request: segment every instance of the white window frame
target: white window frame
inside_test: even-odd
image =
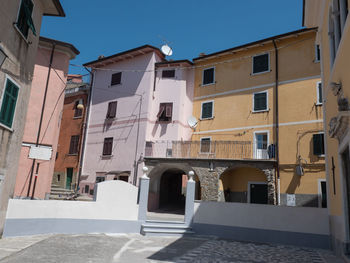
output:
[[[316,105],[323,105],[323,100],[321,103],[320,101],[320,97],[319,90],[318,86],[319,88],[319,84],[321,84],[322,96],[323,98],[323,88],[322,81],[318,81],[316,84],[316,88],[317,98]]]
[[[208,137],[201,137],[200,140],[200,147],[199,152],[202,154],[210,154],[211,152],[211,145],[212,137],[210,136]],[[202,150],[202,140],[204,139],[209,139],[210,141],[209,147],[209,151],[208,152],[204,152],[200,151]]]
[[[215,73],[216,69],[215,65],[214,67],[212,67],[204,68],[202,71],[202,81],[201,86],[207,86],[212,85],[216,83]],[[214,69],[213,74],[213,81],[212,83],[204,84],[203,85],[204,81],[204,72],[205,70],[209,70],[210,69]]]
[[[264,52],[266,53],[261,53],[253,56],[252,59],[252,64],[251,73],[252,71],[251,75],[253,75],[251,76],[258,75],[266,73],[271,72],[270,63],[270,52]],[[254,58],[262,55],[264,55],[267,54],[268,56],[268,70],[262,72],[254,73]]]
[[[269,184],[266,182],[258,181],[260,182],[256,181],[248,181],[247,190],[247,203],[251,203],[251,193],[250,189],[252,184],[256,184],[267,185]]]
[[[269,144],[270,146],[270,131],[268,130],[260,130],[262,131],[258,130],[260,131],[254,131],[253,134],[253,141],[254,159],[257,159],[256,152],[257,154],[257,149],[256,134],[267,134],[267,147],[266,152],[268,149]]]
[[[326,182],[326,190],[327,188],[327,180],[325,179],[318,179],[318,207],[321,208],[322,208],[322,191],[321,182]],[[327,203],[327,208],[328,206],[328,201]]]
[[[17,12],[16,21],[13,25],[16,30],[21,36],[25,41],[28,44],[30,44],[28,40],[29,38],[29,33],[28,31],[28,35],[26,38],[23,34],[19,28],[18,29],[17,23],[19,16],[20,10],[23,0],[20,0],[19,3],[18,11]],[[34,24],[34,19],[33,15],[35,10],[35,4],[33,0],[29,0],[32,2],[33,6],[33,10],[31,15],[32,17],[33,22]],[[31,31],[30,29],[29,31]]]
[[[205,101],[201,102],[201,107],[200,120],[205,120],[214,119],[214,100],[208,100],[210,101]],[[205,104],[206,103],[212,103],[212,113],[211,115],[213,116],[206,118],[202,118],[203,104]]]
[[[17,97],[15,110],[14,112],[12,126],[10,127],[2,123],[0,123],[0,127],[4,128],[12,132],[14,131],[12,127],[13,127],[15,120],[17,110],[18,102],[20,96],[21,86],[12,78],[6,74],[5,77],[3,92],[2,92],[0,100],[0,111],[1,111],[3,100],[4,95],[5,93],[6,85],[8,80],[12,81],[18,88],[18,92]]]
[[[321,55],[321,49],[320,45],[315,43],[315,58],[314,62],[317,63],[319,63],[321,59],[321,57],[318,58],[318,48],[320,51],[320,57]]]
[[[252,102],[253,107],[252,108],[252,112],[255,113],[264,112],[269,111],[269,101],[268,90],[264,90],[266,91],[255,92],[253,93]],[[260,94],[261,93],[266,93],[266,109],[262,110],[254,110],[255,106],[255,96],[256,94]]]

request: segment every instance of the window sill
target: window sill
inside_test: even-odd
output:
[[[255,110],[257,111],[253,110],[252,113],[258,113],[269,112],[270,110],[271,109],[267,109],[263,110]]]
[[[120,83],[118,84],[110,85],[107,87],[112,88],[113,87],[122,85],[122,83]]]
[[[325,158],[325,154],[320,154],[322,155],[314,155],[317,156],[319,158]]]
[[[214,85],[218,82],[214,81],[213,83],[203,84],[203,83],[199,85],[202,87],[213,85]]]
[[[111,159],[113,156],[114,155],[101,155],[101,159]]]
[[[0,123],[0,127],[7,130],[11,132],[15,132],[14,131],[13,129],[9,127],[4,124]]]
[[[267,71],[255,73],[252,73],[249,75],[254,76],[259,75],[271,72],[273,70],[267,70]]]
[[[73,119],[82,119],[84,117],[82,116],[76,116],[78,117],[73,117]]]
[[[30,41],[29,43],[28,37],[26,38],[17,26],[16,23],[13,23],[13,25],[18,34],[21,36],[26,43],[28,45],[32,43]],[[29,32],[28,33],[29,35]]]
[[[70,154],[66,154],[66,156],[78,156],[78,153],[68,153]]]
[[[213,120],[214,118],[214,116],[207,118],[200,118],[201,121],[206,120]]]
[[[320,63],[320,60],[316,60],[312,61],[315,63]]]
[[[323,103],[315,103],[315,106],[323,106]]]

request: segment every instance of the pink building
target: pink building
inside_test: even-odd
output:
[[[80,184],[83,193],[91,190],[95,183],[106,180],[124,180],[134,184],[138,183],[138,177],[142,176],[143,156],[152,154],[155,141],[190,140],[191,136],[191,130],[187,123],[187,119],[192,113],[193,81],[193,71],[191,67],[192,63],[186,60],[176,61],[166,61],[159,49],[151,46],[146,45],[87,63],[83,66],[91,67],[93,72],[93,79],[89,121],[83,165],[82,180]],[[161,151],[167,152],[167,148],[162,146]]]
[[[32,197],[35,184],[34,198],[41,199],[48,198],[50,191],[55,162],[61,115],[63,106],[65,85],[69,66],[69,61],[79,54],[79,51],[71,44],[51,39],[40,37],[37,53],[27,114],[20,158],[19,166],[16,181],[14,197],[21,198]]]

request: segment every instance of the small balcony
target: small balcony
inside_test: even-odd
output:
[[[187,159],[219,159],[242,160],[275,160],[275,145],[260,141],[255,143],[248,141],[155,141],[153,142],[146,142],[145,155],[146,158],[166,158]]]

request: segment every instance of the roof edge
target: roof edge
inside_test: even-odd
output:
[[[80,51],[72,44],[65,42],[49,38],[41,36],[39,38],[39,45],[41,41],[42,42],[51,43],[53,44],[65,47],[70,49],[75,55],[79,55],[80,53]]]
[[[176,60],[170,61],[158,62],[154,64],[157,66],[165,65],[169,64],[173,64],[186,63],[190,65],[194,65],[192,64],[194,63],[186,59],[182,59],[184,60]]]
[[[150,48],[154,50],[155,51],[159,52],[162,56],[163,60],[165,57],[161,51],[157,48],[151,45],[146,44],[135,48],[120,52],[113,55],[108,56],[101,59],[99,59],[85,63],[84,62],[83,66],[88,67],[94,64],[99,63],[106,60],[116,57],[132,52],[145,48]]]
[[[300,33],[308,32],[309,31],[313,31],[317,30],[317,27],[313,27],[315,28],[305,28],[278,35],[263,39],[245,44],[235,47],[212,53],[201,57],[197,57],[192,60],[194,61],[198,61],[204,59],[221,54],[223,53],[232,51],[243,48],[258,44],[269,41],[277,39],[286,37],[292,35]]]
[[[51,16],[62,17],[66,17],[66,15],[62,6],[60,2],[60,0],[52,0],[52,1],[56,8],[58,12],[58,14],[53,14],[45,13],[42,15],[47,16]]]

